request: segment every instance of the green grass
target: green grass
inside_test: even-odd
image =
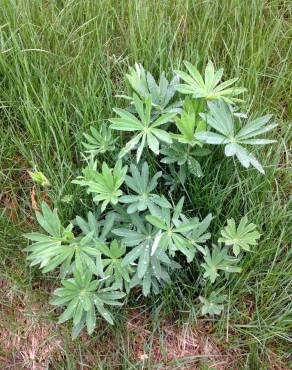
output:
[[[259,247],[245,258],[243,274],[230,280],[223,291],[230,296],[229,304],[221,318],[213,323],[213,337],[226,348],[239,351],[240,368],[253,369],[273,368],[276,363],[287,363],[291,306],[291,199],[289,143],[291,139],[291,34],[292,5],[290,1],[230,0],[226,1],[156,0],[139,1],[83,0],[44,1],[34,0],[3,0],[1,4],[0,24],[0,189],[2,210],[0,214],[0,278],[8,280],[16,290],[32,296],[36,294],[34,284],[42,280],[39,290],[45,308],[47,297],[44,293],[55,283],[53,277],[44,279],[36,269],[30,270],[25,261],[23,232],[32,229],[32,213],[30,201],[31,182],[26,171],[36,165],[48,178],[51,184],[48,193],[51,200],[59,209],[64,219],[70,219],[77,213],[85,213],[87,200],[77,187],[70,182],[79,172],[83,162],[80,156],[82,134],[93,124],[99,125],[112,115],[111,107],[123,104],[115,95],[125,91],[124,73],[136,61],[155,74],[182,66],[184,59],[203,67],[210,58],[217,66],[224,67],[226,78],[240,76],[239,85],[248,88],[244,107],[252,116],[273,112],[279,125],[275,134],[278,144],[259,150],[257,154],[266,168],[266,176],[262,176],[254,170],[244,170],[223,157],[217,149],[204,165],[205,178],[194,180],[188,195],[199,215],[203,216],[211,211],[216,217],[212,227],[214,232],[224,225],[226,218],[239,218],[246,213],[252,221],[258,224],[263,234]],[[150,333],[160,333],[159,328],[164,319],[188,326],[205,325],[197,316],[197,298],[200,293],[200,283],[197,279],[195,263],[190,269],[178,275],[172,289],[165,289],[161,296],[145,301],[134,301],[117,314],[118,324],[115,329],[103,327],[92,339],[72,345],[66,328],[59,329],[65,339],[61,358],[52,359],[52,368],[87,368],[81,365],[91,348],[96,358],[96,369],[113,368],[112,362],[99,359],[94,349],[98,341],[108,342],[107,336],[113,339],[115,353],[111,356],[118,369],[139,369],[142,365],[132,360],[130,347],[121,334],[125,331],[123,320],[130,306],[150,311]],[[62,202],[63,196],[73,194],[73,201],[69,204]],[[151,358],[144,368],[154,368]],[[50,312],[48,319],[53,320],[54,314]]]

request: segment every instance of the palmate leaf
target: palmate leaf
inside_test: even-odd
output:
[[[82,235],[75,237],[72,231],[73,227],[71,223],[65,228],[61,225],[56,209],[53,211],[50,210],[46,203],[42,202],[42,213],[37,212],[37,220],[49,235],[38,233],[30,233],[23,235],[34,243],[25,249],[30,255],[26,258],[31,262],[31,266],[39,265],[43,273],[49,272],[59,267],[61,270],[61,275],[64,276],[69,272],[79,268],[86,268],[96,275],[103,276],[102,267],[100,263],[100,253],[97,248],[98,240],[94,239],[94,231],[88,231],[87,235]]]
[[[194,218],[194,226],[188,235],[188,238],[192,245],[193,245],[200,251],[204,254],[205,253],[205,249],[203,248],[202,244],[206,244],[204,243],[211,238],[211,234],[208,232],[206,232],[213,218],[212,214],[209,214],[200,222],[198,218]]]
[[[205,246],[204,257],[204,261],[201,265],[205,271],[203,277],[209,279],[213,284],[219,275],[219,271],[221,270],[227,273],[237,273],[241,272],[241,268],[235,265],[238,261],[236,258],[229,256],[226,248],[222,248],[214,244],[211,253],[209,248]]]
[[[179,80],[178,76],[174,76],[174,78],[170,81],[167,80],[163,71],[161,75],[158,84],[150,72],[145,70],[141,64],[135,63],[135,66],[130,68],[130,70],[126,77],[135,93],[136,93],[143,99],[144,99],[150,96],[152,101],[153,109],[153,115],[157,117],[158,115],[166,113],[178,113],[183,102],[174,99],[176,92],[176,85],[178,84]],[[132,97],[125,97],[127,98],[133,101]]]
[[[200,300],[203,305],[201,311],[202,315],[207,315],[205,314],[214,315],[219,315],[222,311],[224,307],[222,303],[228,298],[224,295],[220,295],[213,291],[208,298],[203,297],[199,297]]]
[[[77,237],[75,242],[70,246],[74,251],[74,261],[73,268],[80,270],[85,269],[89,270],[92,274],[103,277],[104,275],[101,262],[101,254],[98,247],[102,243],[93,238],[93,232],[90,233],[83,237]]]
[[[104,124],[100,126],[99,130],[92,126],[90,128],[91,134],[83,133],[84,136],[87,142],[82,142],[85,149],[85,153],[86,153],[94,157],[99,154],[103,154],[107,152],[115,150],[115,143],[118,138],[113,138],[111,130]]]
[[[155,249],[155,252],[149,256],[149,262],[145,271],[142,277],[139,277],[138,270],[132,278],[130,283],[130,287],[141,286],[143,295],[148,296],[152,290],[154,294],[158,294],[160,290],[162,285],[171,283],[171,275],[172,271],[181,267],[178,263],[170,259],[167,255],[164,250],[160,249]]]
[[[143,218],[136,214],[131,216],[132,222],[133,220],[134,229],[124,228],[118,228],[113,230],[114,234],[122,238],[121,241],[125,246],[130,247],[134,247],[127,253],[123,259],[121,266],[125,267],[137,261],[138,261],[137,270],[139,279],[140,277],[141,279],[144,275],[150,262],[151,248],[158,230],[154,228],[150,225],[145,224]]]
[[[97,161],[92,164],[88,165],[83,171],[83,176],[79,176],[73,183],[78,184],[82,186],[87,187],[87,192],[93,194],[93,200],[97,203],[102,202],[101,211],[103,212],[109,203],[114,205],[118,203],[120,196],[123,194],[120,188],[124,181],[126,174],[127,170],[127,166],[122,167],[122,162],[120,159],[112,170],[111,170],[105,162],[103,162],[102,167],[102,172],[100,173],[96,171],[97,165]]]
[[[41,207],[42,213],[41,213],[37,211],[36,213],[36,217],[39,224],[48,234],[54,237],[61,238],[65,236],[64,233],[64,228],[62,225],[57,212],[57,209],[51,210],[45,202],[42,202]]]
[[[160,196],[154,192],[157,186],[157,180],[162,176],[162,172],[157,172],[150,180],[149,173],[149,167],[147,162],[144,162],[141,168],[141,173],[136,166],[132,164],[130,167],[132,177],[126,175],[125,182],[128,187],[138,195],[125,195],[120,198],[120,202],[127,204],[129,204],[127,211],[129,214],[134,213],[138,211],[145,211],[147,208],[152,214],[157,208],[157,206],[171,208],[171,205],[164,196]]]
[[[180,191],[181,187],[185,185],[186,181],[186,167],[184,166],[180,166],[178,171],[173,164],[169,164],[168,166],[169,174],[162,175],[165,181],[165,186],[169,188],[169,192],[172,193],[179,191]]]
[[[71,224],[64,228],[58,216],[57,209],[51,210],[44,201],[41,205],[42,213],[36,211],[36,217],[39,224],[49,235],[34,232],[24,234],[25,237],[34,243],[25,249],[29,253],[28,260],[31,261],[31,266],[39,264],[43,273],[50,271],[72,259],[73,255],[69,245],[73,242],[75,238],[72,232],[73,225]]]
[[[147,215],[146,220],[157,228],[161,230],[161,236],[159,242],[159,246],[162,250],[167,249],[170,256],[174,257],[176,252],[179,251],[186,256],[188,264],[192,261],[195,255],[196,250],[188,238],[187,233],[193,229],[195,224],[194,220],[190,220],[181,217],[181,211],[183,206],[184,198],[181,199],[171,213],[169,209],[164,208],[160,208],[158,213],[155,215]]]
[[[233,252],[237,257],[241,250],[241,249],[245,251],[250,251],[250,247],[257,245],[257,241],[260,237],[260,233],[256,229],[256,225],[252,223],[248,223],[247,215],[241,219],[237,229],[233,218],[227,221],[227,225],[221,232],[222,237],[217,241],[225,243],[228,246],[233,246]]]
[[[27,252],[29,252],[29,256],[27,258],[30,262],[31,266],[39,265],[43,273],[48,272],[53,270],[57,267],[64,264],[68,259],[71,264],[72,257],[73,259],[74,252],[69,246],[67,238],[62,239],[42,234],[36,233],[30,233],[23,236],[35,243],[24,249]],[[61,243],[66,243],[65,245]]]
[[[63,276],[73,269],[80,269],[84,268],[88,269],[97,276],[102,276],[103,274],[102,268],[100,262],[100,253],[97,247],[97,241],[92,239],[93,237],[93,232],[83,237],[78,237],[69,241],[65,239],[63,240],[56,240],[41,234],[33,233],[35,234],[26,234],[25,237],[37,242],[26,248],[26,251],[30,252],[30,254],[27,258],[31,263],[32,266],[38,264],[44,273],[50,272],[60,266]]]
[[[170,281],[170,277],[169,273],[175,269],[180,267],[179,264],[170,259],[166,253],[165,248],[160,247],[159,242],[161,234],[157,228],[153,227],[149,224],[145,223],[144,219],[136,214],[131,216],[134,225],[134,229],[121,228],[113,230],[116,235],[122,237],[121,242],[128,247],[132,247],[125,256],[122,261],[121,267],[125,268],[129,266],[135,266],[136,272],[132,278],[130,284],[130,288],[137,286],[142,286],[142,292],[146,297],[151,291],[158,293],[160,285]]]
[[[73,327],[72,334],[73,338],[77,337],[86,324],[88,334],[92,333],[96,325],[96,312],[108,322],[108,323],[113,324],[113,319],[111,313],[103,306],[107,305],[118,306],[123,304],[118,300],[125,296],[125,293],[114,290],[110,288],[101,288],[102,284],[101,280],[92,280],[92,274],[88,271],[76,270],[73,278],[62,281],[63,287],[56,290],[50,303],[56,306],[67,307],[59,318],[59,323],[62,323],[71,319],[73,320]]]
[[[276,127],[276,124],[264,125],[271,119],[271,115],[264,116],[249,122],[238,131],[237,132],[234,120],[234,116],[229,106],[222,100],[221,101],[208,103],[209,112],[206,114],[202,114],[202,118],[205,120],[207,124],[217,132],[203,131],[196,134],[197,138],[209,144],[221,145],[225,145],[225,153],[226,157],[235,156],[246,169],[251,165],[264,175],[264,169],[254,156],[250,153],[241,145],[260,145],[274,143],[276,140],[258,139],[253,139],[251,138],[269,131]]]
[[[161,153],[164,157],[161,159],[161,163],[169,164],[173,164],[175,163],[179,165],[180,166],[184,165],[186,163],[188,159],[188,151],[186,146],[180,143],[174,142],[172,145],[163,147],[162,146]]]
[[[171,164],[175,163],[179,165],[184,172],[188,171],[193,175],[197,177],[202,177],[203,175],[202,169],[200,163],[195,157],[202,157],[206,156],[212,152],[206,148],[195,148],[189,147],[189,149],[186,145],[176,142],[175,141],[172,145],[163,147],[160,152],[165,156],[161,160],[162,163]]]
[[[204,79],[196,68],[190,62],[185,62],[185,65],[189,73],[184,72],[179,70],[175,71],[177,75],[186,83],[177,85],[177,90],[184,94],[191,94],[195,98],[203,98],[207,100],[215,100],[222,99],[231,104],[242,101],[242,100],[235,97],[247,90],[244,88],[239,88],[229,87],[232,85],[239,79],[235,78],[226,81],[222,83],[219,83],[223,75],[223,69],[219,69],[216,73],[213,64],[210,60],[207,65],[205,70]]]
[[[104,219],[101,218],[101,212],[99,211],[95,213],[89,212],[88,211],[87,218],[88,219],[84,219],[78,215],[75,219],[74,224],[80,228],[82,235],[86,235],[93,231],[93,237],[101,241],[105,241],[108,236],[110,236],[111,231],[115,222],[119,218],[116,212],[108,212]]]
[[[177,140],[181,143],[190,145],[191,147],[198,146],[202,147],[202,142],[196,138],[195,133],[206,130],[206,123],[200,118],[199,113],[204,111],[204,106],[200,100],[195,100],[186,98],[184,102],[183,109],[180,115],[175,118],[175,124],[179,132],[177,135],[177,133],[171,134],[172,138]]]
[[[147,97],[144,102],[134,93],[133,99],[133,103],[138,114],[138,118],[127,110],[115,108],[114,111],[120,117],[110,119],[111,123],[110,128],[121,131],[136,132],[136,134],[125,146],[120,152],[119,157],[121,158],[133,149],[137,149],[137,162],[139,162],[143,151],[146,145],[147,147],[156,154],[159,154],[159,149],[160,141],[164,142],[168,144],[173,143],[169,133],[157,127],[172,121],[176,113],[170,113],[164,114],[154,121],[151,120],[152,102],[151,97]]]
[[[103,243],[99,245],[99,249],[101,252],[103,257],[102,260],[102,264],[104,268],[104,276],[106,277],[105,284],[106,286],[113,285],[117,289],[123,290],[124,285],[127,289],[130,282],[130,276],[134,270],[129,266],[122,266],[122,259],[126,252],[126,248],[124,245],[120,245],[117,240],[113,240],[109,247]]]

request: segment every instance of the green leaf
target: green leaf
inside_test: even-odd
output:
[[[91,335],[93,332],[95,328],[96,324],[96,312],[93,304],[91,302],[90,305],[86,315],[86,325],[88,334]]]
[[[124,267],[130,264],[136,260],[140,255],[142,250],[143,250],[143,245],[141,244],[134,248],[124,257],[122,262],[121,267]]]
[[[110,120],[113,123],[109,127],[115,130],[126,131],[132,132],[133,131],[138,131],[137,135],[132,138],[121,151],[119,156],[120,158],[135,148],[137,148],[137,162],[139,162],[143,151],[146,144],[155,154],[159,154],[159,139],[170,144],[172,140],[169,134],[161,129],[157,129],[156,127],[172,121],[177,112],[162,114],[159,118],[155,120],[152,119],[151,114],[153,108],[151,95],[142,100],[135,94],[133,94],[133,105],[138,115],[138,118],[124,109],[113,109],[121,118],[114,118]]]
[[[231,156],[235,156],[246,169],[251,165],[257,169],[260,173],[264,174],[264,170],[256,158],[243,147],[242,144],[251,145],[260,145],[273,143],[275,140],[259,139],[250,139],[253,137],[270,130],[277,126],[275,124],[263,127],[265,124],[272,116],[265,116],[247,123],[242,129],[238,131],[235,124],[232,109],[223,101],[224,100],[215,102],[208,102],[209,113],[205,114],[200,114],[206,123],[217,132],[205,131],[198,132],[195,136],[200,140],[208,144],[225,145],[225,154],[227,157]]]
[[[45,202],[42,202],[41,207],[42,211],[42,215],[40,212],[36,212],[36,217],[40,225],[46,232],[52,236],[57,237],[62,237],[63,228],[57,213],[57,211],[55,208],[52,212]]]
[[[173,229],[173,232],[178,233],[184,233],[182,234],[189,232],[187,231],[191,231],[194,227],[194,222],[186,222],[179,225],[179,226]]]
[[[73,182],[78,184],[87,188],[87,192],[93,194],[94,198],[93,198],[97,203],[102,202],[102,211],[104,211],[106,207],[109,203],[113,204],[117,204],[122,193],[120,188],[124,181],[126,174],[127,170],[127,166],[122,167],[122,163],[119,159],[113,169],[110,169],[107,164],[103,161],[102,168],[102,172],[98,173],[95,169],[91,169],[88,165],[83,171],[83,175]],[[90,175],[87,175],[89,171]]]
[[[114,324],[112,316],[108,310],[103,307],[105,306],[98,304],[96,304],[96,307],[98,312],[106,321],[112,325]]]
[[[118,244],[117,240],[113,240],[110,245],[110,248],[104,245],[100,245],[100,249],[106,258],[104,258],[100,261],[105,268],[104,274],[106,278],[105,283],[106,286],[110,286],[112,284],[119,289],[123,289],[124,285],[125,287],[130,280],[129,275],[133,270],[127,265],[122,267],[122,259],[126,252],[126,247]]]
[[[250,251],[250,247],[257,245],[257,241],[260,237],[259,233],[256,229],[256,225],[252,223],[248,223],[247,215],[241,219],[241,220],[237,229],[235,223],[234,219],[230,219],[227,221],[227,225],[221,232],[222,237],[217,241],[225,243],[228,246],[233,246],[233,252],[237,257],[241,250],[241,249],[245,251]]]
[[[189,240],[191,244],[195,246],[198,250],[204,254],[205,254],[205,250],[202,246],[211,236],[211,234],[206,232],[212,220],[213,219],[212,214],[208,214],[200,223],[198,219],[195,219],[195,224],[193,228],[189,234],[188,235]]]
[[[58,322],[61,323],[62,323],[70,319],[74,316],[75,311],[78,304],[78,298],[76,297],[74,297],[69,304],[66,309],[59,318]]]
[[[154,78],[150,72],[146,71],[141,64],[136,63],[134,67],[131,67],[129,72],[126,76],[134,92],[138,94],[142,99],[144,98],[151,97],[152,107],[152,114],[155,116],[166,113],[170,113],[179,112],[181,105],[181,101],[175,100],[176,88],[178,82],[178,78],[176,75],[170,82],[165,78],[165,74],[163,71],[158,82],[156,82]],[[124,96],[124,98],[128,99],[133,102],[134,98],[132,97]]]
[[[92,126],[90,128],[91,134],[83,133],[84,136],[87,142],[82,142],[82,144],[85,149],[85,153],[86,153],[93,157],[104,153],[113,151],[115,149],[115,145],[117,138],[113,138],[111,130],[103,123],[99,128],[99,130]]]
[[[219,271],[222,270],[228,273],[235,273],[241,272],[241,268],[235,265],[239,261],[232,257],[227,254],[227,248],[220,248],[219,246],[214,245],[211,253],[208,247],[205,247],[204,256],[204,263],[201,264],[205,271],[203,276],[211,281],[213,284],[219,275]]]
[[[125,182],[128,187],[136,193],[135,195],[125,195],[120,198],[120,202],[128,205],[127,210],[128,214],[132,214],[136,212],[144,211],[148,208],[151,212],[156,205],[162,206],[168,208],[172,207],[170,204],[165,198],[151,192],[156,188],[157,184],[157,180],[162,176],[162,172],[157,172],[150,180],[149,175],[149,167],[147,162],[144,162],[139,172],[139,168],[134,165],[130,165],[131,175],[133,176],[125,176]]]
[[[202,315],[207,315],[205,314],[214,315],[219,315],[222,311],[224,307],[222,303],[226,300],[226,296],[224,295],[220,295],[213,291],[208,298],[200,297],[199,298],[202,304],[202,310],[201,308]]]
[[[143,294],[146,295],[150,293],[150,291],[155,292],[159,291],[159,287],[166,282],[170,282],[169,273],[180,266],[172,261],[167,255],[163,246],[160,242],[161,231],[154,227],[152,227],[150,223],[145,223],[144,217],[137,214],[131,216],[133,230],[128,230],[125,228],[114,230],[114,233],[120,235],[122,238],[121,242],[128,246],[132,247],[125,256],[122,262],[121,267],[129,266],[130,264],[134,274],[131,279],[129,288],[136,286],[141,286]]]
[[[186,256],[188,264],[189,263],[193,260],[193,259],[195,255],[195,251],[196,251],[192,245],[187,239],[182,236],[177,234],[173,234],[172,239],[173,237],[173,243],[174,241],[177,250],[178,250]]]
[[[200,163],[195,159],[191,157],[189,157],[187,162],[190,173],[199,178],[203,176],[203,174]]]
[[[200,141],[196,138],[195,133],[201,131],[205,130],[205,122],[201,120],[198,114],[203,111],[203,107],[198,102],[198,100],[194,100],[186,98],[183,105],[184,109],[181,113],[180,117],[176,117],[175,122],[176,126],[180,133],[178,134],[172,134],[172,137],[176,139],[181,143],[190,145],[192,147],[196,145],[202,146]]]
[[[96,324],[96,313],[95,308],[102,317],[110,323],[113,324],[112,317],[110,313],[103,305],[115,305],[119,304],[118,300],[124,297],[125,293],[116,291],[112,288],[110,288],[110,292],[104,293],[105,289],[100,289],[102,282],[97,280],[92,280],[92,276],[90,272],[81,272],[76,270],[73,278],[62,281],[63,288],[60,288],[55,291],[55,297],[51,300],[51,304],[58,306],[66,305],[66,308],[59,318],[59,322],[62,323],[73,318],[73,337],[78,336],[86,323],[88,334],[92,333]]]
[[[72,338],[73,340],[77,338],[80,334],[84,327],[84,322],[82,319],[78,324],[72,327]]]
[[[146,218],[147,221],[156,227],[163,230],[167,230],[167,226],[163,220],[158,217],[150,215],[147,215]]]
[[[232,85],[237,81],[237,78],[229,80],[219,84],[223,74],[223,69],[221,69],[216,72],[215,71],[213,63],[209,61],[206,67],[205,71],[204,80],[198,70],[189,62],[185,62],[185,65],[189,73],[189,74],[179,70],[174,72],[186,83],[177,85],[177,90],[183,94],[191,94],[195,98],[203,98],[207,100],[215,100],[222,99],[226,101],[227,103],[232,104],[241,100],[235,97],[247,90],[243,88],[226,88]]]
[[[145,274],[147,270],[150,260],[150,245],[147,244],[144,248],[144,249],[141,255],[140,256],[137,270],[138,274],[138,278],[140,278],[141,279]]]

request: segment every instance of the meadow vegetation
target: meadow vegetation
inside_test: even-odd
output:
[[[131,369],[152,368],[189,369],[214,367],[220,369],[284,369],[288,367],[291,301],[291,155],[289,151],[291,143],[291,25],[292,7],[289,1],[196,0],[158,1],[71,0],[53,1],[2,0],[0,12],[0,274],[0,348],[0,363],[2,368]],[[58,325],[54,307],[49,305],[49,295],[59,284],[55,274],[43,275],[38,268],[29,266],[25,249],[29,245],[21,234],[39,230],[34,213],[43,200],[57,209],[62,222],[72,220],[77,214],[85,217],[90,209],[91,199],[80,186],[72,183],[81,173],[84,163],[83,151],[84,133],[90,133],[90,126],[109,125],[113,107],[126,107],[127,103],[117,96],[127,93],[126,72],[138,61],[157,78],[164,70],[170,80],[172,70],[183,70],[186,59],[203,71],[210,59],[217,68],[224,67],[224,79],[240,77],[236,84],[246,88],[240,110],[254,118],[270,113],[278,125],[268,137],[277,140],[275,144],[253,149],[253,153],[265,169],[265,176],[253,168],[246,169],[237,161],[225,157],[222,147],[214,148],[201,164],[204,176],[196,177],[189,183],[186,196],[189,204],[193,204],[201,220],[211,212],[214,217],[209,229],[218,239],[227,219],[234,218],[238,222],[245,215],[258,226],[261,236],[259,243],[242,259],[242,272],[231,277],[219,291],[228,297],[222,315],[214,318],[202,316],[199,308],[202,282],[198,277],[196,262],[176,272],[172,285],[163,289],[158,295],[143,298],[138,291],[130,294],[124,306],[114,311],[115,327],[101,321],[91,337],[83,334],[72,343],[69,324]],[[28,173],[35,168],[42,172],[49,182],[43,187],[37,186]]]

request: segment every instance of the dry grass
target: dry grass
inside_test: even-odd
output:
[[[171,370],[175,369],[192,370],[198,369],[198,366],[203,364],[210,369],[224,370],[227,369],[236,369],[235,364],[235,356],[241,353],[231,353],[226,351],[223,346],[218,346],[208,333],[209,326],[194,328],[187,325],[178,325],[165,321],[161,322],[159,326],[156,330],[150,330],[151,321],[149,317],[134,311],[129,317],[127,322],[128,336],[127,340],[132,349],[134,362],[148,362],[152,364],[153,368],[159,367],[159,369]]]
[[[61,360],[62,339],[58,334],[57,325],[44,317],[45,307],[41,306],[37,301],[32,301],[30,297],[23,291],[18,290],[2,279],[1,283],[1,295],[0,314],[1,318],[0,323],[0,369],[16,369],[41,370],[49,368],[52,363],[57,360]]]
[[[130,350],[132,362],[136,364],[151,364],[155,369],[157,365],[161,369],[197,369],[198,364],[203,363],[211,369],[223,370],[233,368],[231,364],[232,356],[214,342],[209,335],[200,330],[195,330],[188,326],[180,326],[164,321],[157,330],[151,330],[151,319],[138,311],[132,311],[127,320],[127,329],[123,338],[115,338],[107,336],[101,340],[92,341],[85,333],[80,339],[85,349],[82,367],[88,369],[92,369],[96,366],[97,354],[101,362],[113,369],[122,369],[121,364],[115,354],[115,341],[123,341]],[[20,291],[5,280],[1,280],[0,327],[0,369],[12,369],[39,370],[55,368],[56,364],[61,365],[64,361],[64,343],[58,326],[44,314],[51,307],[45,306],[24,291]],[[76,344],[71,342],[70,351],[76,351]]]
[[[94,338],[89,337],[86,333],[82,333],[79,341],[73,342],[67,339],[65,344],[64,338],[68,338],[68,331],[66,326],[59,326],[47,315],[51,308],[48,304],[39,303],[48,301],[39,295],[44,291],[42,287],[36,285],[34,292],[27,292],[8,281],[3,279],[0,283],[0,369],[12,369],[37,370],[69,368],[65,358],[66,349],[74,358],[78,358],[78,353],[82,348],[82,358],[74,361],[74,369],[105,369],[118,370],[134,368],[169,370],[191,370],[202,369],[231,370],[243,369],[239,364],[246,355],[239,350],[227,350],[225,344],[216,342],[212,334],[213,329],[211,323],[206,322],[194,327],[187,325],[174,323],[169,320],[163,320],[153,326],[153,320],[146,312],[135,309],[131,310],[126,320],[126,327],[117,336],[108,331],[103,332],[104,328],[103,322],[97,331],[102,334]],[[268,355],[272,370],[287,370],[286,366],[280,362],[275,352],[270,349]],[[116,348],[123,348],[127,353],[123,353]],[[125,365],[125,355],[127,360]]]

